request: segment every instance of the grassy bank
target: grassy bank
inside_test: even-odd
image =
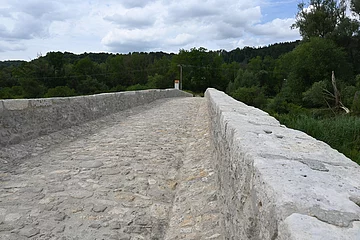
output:
[[[276,114],[276,118],[283,124],[290,128],[296,129],[304,132],[319,140],[326,142],[333,148],[343,153],[348,157],[359,164],[360,164],[360,118],[356,116],[341,115],[334,117],[319,119],[313,117],[306,114],[294,115],[296,114]]]

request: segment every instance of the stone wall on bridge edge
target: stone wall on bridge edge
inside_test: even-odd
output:
[[[207,99],[212,123],[211,129],[216,156],[216,167],[218,171],[219,196],[224,216],[223,224],[226,230],[226,239],[286,240],[305,239],[318,239],[328,240],[332,239],[351,240],[360,239],[360,166],[326,144],[313,138],[302,132],[287,128],[263,111],[246,105],[233,99],[224,93],[214,89],[208,89],[204,95]]]
[[[161,90],[155,89],[150,90],[122,92],[70,97],[31,99],[0,100],[0,147],[6,146],[19,143],[25,140],[28,140],[85,122],[123,110],[151,102],[157,99],[175,97],[189,97],[193,95],[176,89],[165,89]]]

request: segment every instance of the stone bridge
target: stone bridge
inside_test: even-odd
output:
[[[204,98],[196,98],[174,89],[104,94],[66,98],[23,100],[0,100],[0,240],[31,239],[115,239],[124,240],[147,239],[209,239],[218,240],[229,239],[278,240],[321,239],[360,240],[360,167],[337,151],[301,132],[287,128],[261,110],[245,105],[214,89],[208,89]]]

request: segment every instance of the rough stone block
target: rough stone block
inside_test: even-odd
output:
[[[8,110],[12,111],[13,110],[23,110],[28,108],[29,104],[29,100],[27,99],[10,99],[8,100],[3,100],[4,107]]]
[[[57,105],[68,105],[70,103],[70,99],[72,98],[69,97],[58,97],[54,98],[50,98],[52,102],[52,104]]]
[[[35,108],[38,107],[48,107],[52,105],[52,101],[49,97],[48,99],[35,99],[29,100],[30,104],[30,106]]]

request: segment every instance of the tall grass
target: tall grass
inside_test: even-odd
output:
[[[344,154],[351,159],[356,162],[360,165],[360,118],[355,116],[351,116],[343,115],[329,118],[319,119],[315,119],[314,117],[304,114],[299,115],[289,114],[276,114],[277,119],[283,124],[290,128],[297,129],[307,133],[317,139],[325,142],[329,144],[332,148],[336,149]]]

